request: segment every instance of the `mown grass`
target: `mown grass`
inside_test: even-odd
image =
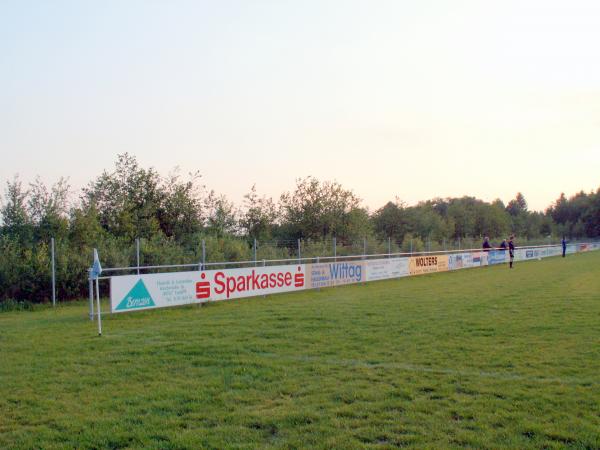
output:
[[[410,446],[417,448],[600,448],[600,252],[518,264],[515,269],[491,267],[209,305],[105,316],[103,337],[98,337],[83,302],[53,309],[0,313],[0,448],[374,448]]]

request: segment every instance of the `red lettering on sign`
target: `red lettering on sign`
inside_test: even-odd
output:
[[[284,271],[269,273],[257,274],[255,269],[252,270],[251,274],[232,276],[227,276],[225,272],[219,271],[214,274],[214,293],[219,295],[224,294],[228,298],[235,293],[239,293],[287,287],[293,286],[299,288],[304,286],[304,275],[301,271],[301,266],[298,266],[298,273],[294,274],[288,271]],[[211,294],[211,289],[209,280],[196,283],[196,298],[208,298]],[[204,272],[200,278],[205,279]]]
[[[209,298],[210,296],[210,282],[206,281],[196,282],[196,299],[200,299]],[[201,279],[205,279],[206,276],[203,272],[201,275]]]

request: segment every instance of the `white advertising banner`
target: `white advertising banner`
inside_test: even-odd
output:
[[[473,261],[472,254],[468,252],[462,252],[464,253],[449,254],[449,260],[448,264],[449,270],[455,270],[465,268],[469,268],[473,267]]]
[[[515,249],[514,254],[514,260],[519,261],[527,259],[527,253],[526,249]],[[531,253],[531,257],[533,257],[533,253]]]
[[[118,276],[111,277],[110,290],[111,312],[122,312],[165,307],[295,291],[402,277],[415,274],[474,267],[505,262],[507,256],[501,251],[487,252],[476,251],[421,257],[406,257],[324,263],[257,267],[217,270]],[[562,246],[531,248],[516,248],[514,260],[529,260],[562,254]],[[586,244],[569,244],[566,252],[597,250],[600,243]]]
[[[401,277],[409,275],[409,258],[405,257],[400,258],[394,258],[371,260],[367,260],[367,273],[366,280],[371,281],[395,278]]]
[[[147,309],[238,298],[301,290],[305,289],[306,265],[287,265],[247,268],[170,273],[135,275],[111,277],[111,311],[118,312]]]
[[[547,248],[547,256],[558,256],[562,254],[562,246],[554,246]]]
[[[336,286],[357,283],[366,281],[366,261],[346,261],[342,262],[306,264],[307,281],[306,282],[307,288],[316,288]]]
[[[488,252],[480,251],[482,252],[476,251],[478,252],[471,252],[471,263],[470,267],[476,267],[488,265]]]

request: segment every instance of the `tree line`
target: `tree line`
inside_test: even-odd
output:
[[[366,237],[373,251],[386,251],[385,242],[396,251],[435,249],[447,243],[478,243],[484,234],[498,240],[513,233],[523,242],[565,236],[569,239],[600,237],[600,188],[595,192],[580,192],[568,198],[563,194],[543,212],[530,211],[523,195],[519,193],[506,205],[499,199],[489,203],[474,197],[436,198],[410,206],[397,199],[372,212],[365,208],[356,194],[334,181],[321,181],[313,177],[298,178],[295,188],[276,199],[259,194],[254,185],[245,196],[242,205],[236,206],[224,196],[206,188],[199,173],[182,174],[178,169],[164,177],[152,168],[141,167],[134,155],[118,155],[113,171],[106,170],[77,193],[72,192],[65,178],[47,187],[39,178],[26,185],[17,177],[7,182],[0,212],[2,223],[0,230],[0,300],[12,299],[42,302],[50,297],[50,239],[55,238],[59,295],[61,299],[82,297],[87,293],[87,273],[93,248],[98,248],[104,266],[130,266],[135,259],[135,239],[143,239],[143,265],[189,263],[201,259],[200,242],[205,241],[208,258],[215,261],[252,259],[255,241],[270,244],[261,246],[261,258],[289,257],[296,252],[298,239],[302,241],[303,256],[327,254],[332,237],[349,252],[358,252]]]

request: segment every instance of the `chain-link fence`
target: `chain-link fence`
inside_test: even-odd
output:
[[[109,240],[96,243],[103,268],[119,268],[119,274],[149,273],[160,271],[195,270],[210,268],[281,264],[322,259],[363,256],[368,257],[406,253],[416,253],[473,249],[481,249],[482,239],[472,238],[441,241],[407,235],[401,242],[391,238],[344,241],[334,238],[309,240],[297,239],[261,241],[244,238],[205,236],[185,243],[167,239],[149,239],[141,238],[126,242]],[[27,258],[4,258],[0,263],[0,275],[5,286],[4,299],[28,298],[34,302],[56,301],[86,297],[88,293],[88,270],[92,262],[92,246],[88,245],[74,252],[72,243],[58,239],[52,239],[26,251]],[[547,245],[561,243],[557,238],[538,239],[517,241],[518,246]],[[502,239],[492,240],[492,246],[499,246]]]

